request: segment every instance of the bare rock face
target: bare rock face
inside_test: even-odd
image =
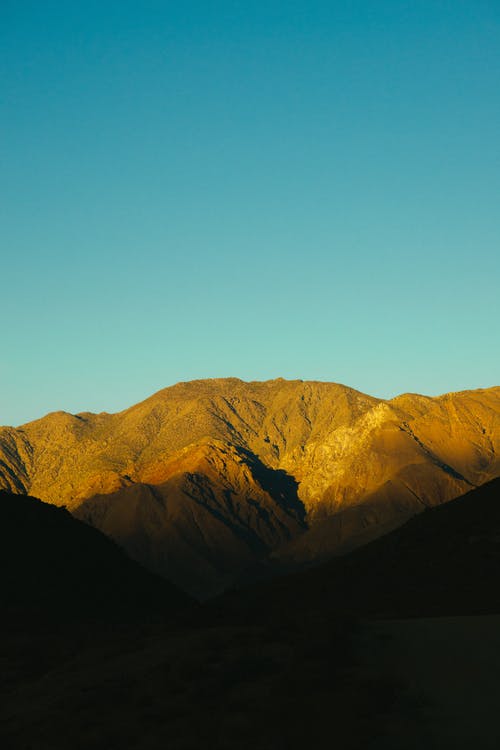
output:
[[[409,393],[387,401],[373,398],[339,384],[280,380],[246,383],[234,378],[179,383],[118,414],[80,414],[54,413],[18,428],[0,428],[0,487],[19,493],[29,493],[53,504],[65,504],[72,512],[118,540],[132,556],[201,597],[220,590],[237,578],[241,570],[271,556],[287,564],[315,561],[352,548],[400,524],[423,508],[444,503],[500,474],[500,387],[448,394],[434,399]]]

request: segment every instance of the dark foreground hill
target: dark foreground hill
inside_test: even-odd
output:
[[[500,477],[444,505],[428,509],[408,521],[403,526],[355,551],[305,572],[276,579],[269,583],[251,587],[221,599],[212,606],[220,607],[226,618],[228,607],[246,618],[255,612],[290,611],[293,607],[303,610],[389,618],[484,614],[500,613]]]
[[[36,620],[55,621],[104,619],[139,619],[170,613],[187,606],[191,602],[185,594],[163,579],[154,575],[129,558],[117,545],[97,530],[75,519],[67,510],[46,504],[32,497],[0,492],[0,517],[2,521],[0,543],[0,568],[2,619],[25,620],[27,614]]]

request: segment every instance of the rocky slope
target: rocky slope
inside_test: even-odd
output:
[[[272,555],[289,565],[322,558],[357,545],[396,526],[424,508],[450,500],[500,474],[500,387],[449,394],[434,399],[409,393],[387,401],[373,398],[339,384],[280,380],[246,383],[234,378],[179,383],[118,414],[68,414],[60,411],[17,428],[0,428],[0,486],[18,493],[30,493],[54,504],[64,503],[78,516],[100,528],[124,545],[131,555],[200,596],[216,592],[235,580],[241,570]]]

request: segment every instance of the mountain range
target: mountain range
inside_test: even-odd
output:
[[[424,509],[445,503],[500,475],[500,387],[453,393],[434,398],[408,393],[389,400],[378,399],[339,384],[277,380],[249,383],[230,378],[179,383],[118,414],[56,412],[18,427],[0,427],[0,488],[19,494],[31,494],[50,504],[63,505],[75,516],[111,536],[129,555],[199,598],[217,594],[262,564],[283,570],[316,563],[355,548],[395,528]]]

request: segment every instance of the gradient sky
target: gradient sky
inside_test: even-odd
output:
[[[291,378],[334,380],[384,398],[406,390],[431,394],[500,384],[500,2],[467,1],[391,2],[242,1],[198,2],[2,0],[0,7],[0,226],[3,322],[0,355],[0,424],[18,424],[53,410],[119,410],[180,379],[234,375],[244,379]]]

